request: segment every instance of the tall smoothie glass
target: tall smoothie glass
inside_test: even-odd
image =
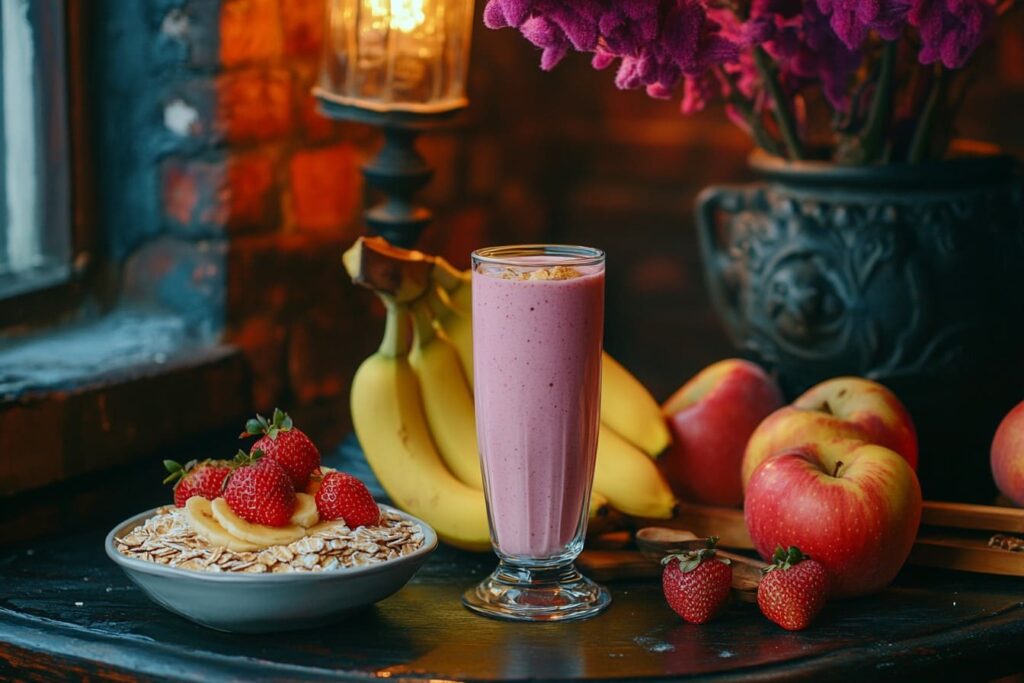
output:
[[[582,576],[572,564],[583,548],[598,439],[604,300],[605,258],[603,251],[586,247],[553,245],[524,245],[480,249],[473,253],[472,305],[476,422],[492,543],[501,563],[488,578],[465,593],[462,600],[469,609],[493,617],[532,621],[580,619],[595,615],[610,604],[609,591]]]

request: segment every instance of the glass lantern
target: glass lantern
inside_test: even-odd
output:
[[[440,113],[462,108],[467,104],[465,89],[473,15],[473,0],[328,0],[327,31],[323,67],[317,95],[339,104],[380,112]]]

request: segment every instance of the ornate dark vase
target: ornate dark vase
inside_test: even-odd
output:
[[[917,425],[921,448],[919,474],[926,498],[990,501],[995,489],[989,471],[988,447],[999,419],[1024,396],[1024,188],[1016,161],[1006,156],[970,157],[917,166],[842,167],[822,162],[790,162],[756,153],[750,163],[762,182],[707,188],[698,199],[697,217],[706,277],[714,306],[739,352],[773,369],[789,397],[826,378],[852,374],[872,378],[892,388],[907,406]]]

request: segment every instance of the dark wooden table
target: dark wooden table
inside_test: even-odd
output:
[[[321,630],[262,636],[224,634],[196,626],[151,604],[104,555],[101,542],[111,520],[105,519],[94,528],[13,545],[0,549],[0,680],[104,678],[110,679],[255,680],[322,680],[392,678],[547,680],[674,678],[689,676],[719,681],[802,680],[985,680],[1022,670],[1020,652],[1024,637],[1024,580],[921,570],[903,573],[895,586],[873,598],[830,604],[816,625],[802,633],[786,633],[763,618],[753,605],[735,604],[718,620],[700,627],[683,624],[664,604],[656,581],[611,583],[614,601],[609,611],[590,621],[557,625],[512,624],[476,617],[460,607],[461,592],[491,569],[495,559],[442,548],[403,591],[347,621]],[[143,497],[162,495],[156,487],[140,491]]]

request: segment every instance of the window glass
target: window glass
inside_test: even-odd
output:
[[[62,3],[27,0],[1,0],[0,5],[0,59],[2,63],[0,91],[0,297],[53,284],[67,277],[70,248],[70,230],[67,176],[67,135],[63,20]]]

